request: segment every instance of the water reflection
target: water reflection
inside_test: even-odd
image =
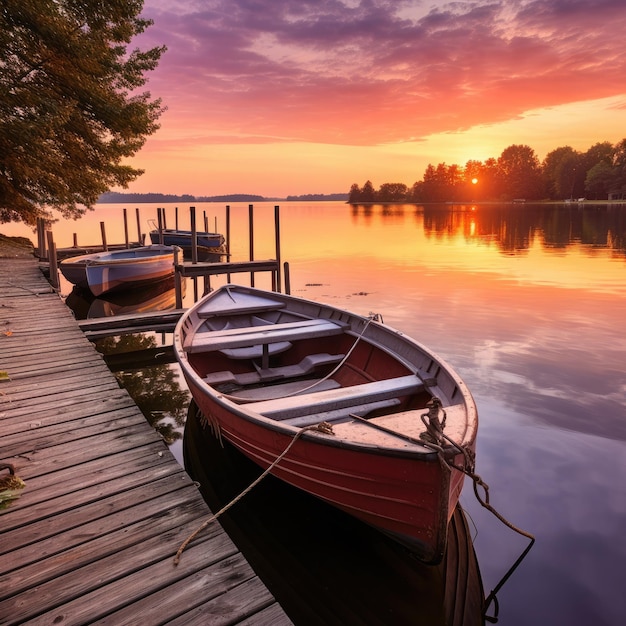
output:
[[[73,287],[66,299],[67,306],[74,312],[76,319],[91,319],[136,313],[167,310],[175,308],[176,298],[173,276],[152,285],[141,288],[128,290],[117,293],[107,294],[103,297],[97,298],[88,290]]]
[[[616,252],[621,256],[626,255],[626,216],[622,208],[605,205],[591,205],[577,206],[556,204],[552,205],[503,205],[472,204],[462,205],[355,205],[350,208],[355,223],[361,218],[370,223],[377,215],[385,222],[403,220],[410,215],[421,228],[427,238],[455,237],[460,236],[469,241],[476,239],[495,245],[503,254],[521,254],[528,250],[539,236],[544,247],[554,249],[566,248],[574,243],[584,244],[592,254],[593,248],[607,248]]]
[[[96,342],[96,349],[107,357],[114,355],[131,355],[135,357],[127,359],[126,366],[119,367],[114,373],[121,386],[126,389],[148,421],[169,445],[182,438],[182,430],[184,426],[190,395],[186,387],[181,386],[178,371],[167,364],[145,367],[145,363],[138,361],[137,355],[147,352],[153,354],[164,350],[158,345],[156,337],[149,334],[135,334],[116,337],[107,337]]]

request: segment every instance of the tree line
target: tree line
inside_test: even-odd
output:
[[[440,163],[436,166],[428,165],[422,178],[410,187],[402,183],[384,183],[376,190],[369,179],[362,187],[355,183],[349,191],[349,203],[398,202],[420,203],[431,202],[448,202],[509,201],[517,199],[532,200],[558,200],[575,199],[583,197],[596,200],[623,199],[626,195],[626,138],[614,145],[609,142],[596,143],[583,153],[567,145],[548,152],[544,160],[540,161],[533,149],[526,145],[512,145],[504,149],[499,158],[490,158],[484,161],[470,160],[463,166],[452,164]]]

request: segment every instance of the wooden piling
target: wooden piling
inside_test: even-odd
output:
[[[249,210],[249,260],[252,261],[254,260],[254,220],[253,216],[254,212],[253,206],[251,203],[248,208]],[[251,273],[250,278],[250,283],[253,288],[255,286],[254,279],[254,273]]]
[[[101,235],[102,239],[102,243],[103,251],[108,251],[107,240],[106,235],[105,222],[100,222]]]
[[[285,289],[285,293],[289,295],[291,294],[290,276],[289,267],[289,263],[285,261],[284,266],[284,277]]]
[[[281,291],[281,253],[280,230],[280,210],[279,206],[275,206],[274,209],[275,240],[275,244],[277,267],[278,267],[276,277],[277,285],[273,288],[280,293]]]
[[[226,230],[225,235],[225,246],[227,257],[226,255],[227,260],[230,260],[230,205],[226,205],[226,215],[225,219],[226,223],[225,226]],[[230,283],[231,279],[230,272],[227,275],[227,282]]]
[[[136,208],[136,218],[137,230],[138,242],[141,246],[143,243],[143,236],[141,232],[141,230],[140,213],[139,208]]]
[[[175,270],[174,274],[175,290],[175,307],[178,309],[182,309],[183,303],[182,288],[182,284],[183,278],[179,270],[179,266],[184,261],[180,257],[180,250],[178,247],[174,247],[174,264]]]
[[[52,230],[48,230],[46,233],[47,239],[47,244],[49,256],[49,279],[53,288],[58,291],[60,287],[60,283],[59,279],[57,261],[56,246],[54,242]]]
[[[129,236],[128,231],[128,224],[127,209],[123,207],[123,221],[125,240],[125,246],[127,250],[130,246]]]
[[[160,207],[157,207],[157,221],[158,239],[158,243],[162,245],[163,243],[163,231],[161,209]]]

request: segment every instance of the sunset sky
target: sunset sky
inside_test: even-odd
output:
[[[168,48],[157,70],[149,75],[148,89],[169,108],[161,118],[161,127],[131,162],[147,172],[130,186],[128,191],[203,194],[253,193],[271,197],[311,193],[347,192],[352,183],[416,182],[430,163],[465,164],[466,160],[496,157],[510,144],[529,144],[541,159],[554,148],[569,145],[582,152],[598,141],[617,142],[626,137],[626,6],[623,0],[480,0],[464,2],[405,0],[145,0],[143,15],[154,20],[154,26],[132,43],[144,47],[165,44]]]

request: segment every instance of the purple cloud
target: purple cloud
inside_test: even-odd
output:
[[[254,137],[256,141],[313,141],[354,145],[414,140],[436,132],[454,131],[515,118],[530,109],[623,94],[626,54],[616,35],[626,28],[626,10],[621,0],[554,0],[439,3],[428,5],[418,1],[352,0],[248,0],[178,1],[146,0],[144,14],[156,21],[141,41],[142,46],[165,43],[169,49],[149,81],[153,95],[163,97],[173,126],[193,129],[199,135],[217,135],[230,142]]]

